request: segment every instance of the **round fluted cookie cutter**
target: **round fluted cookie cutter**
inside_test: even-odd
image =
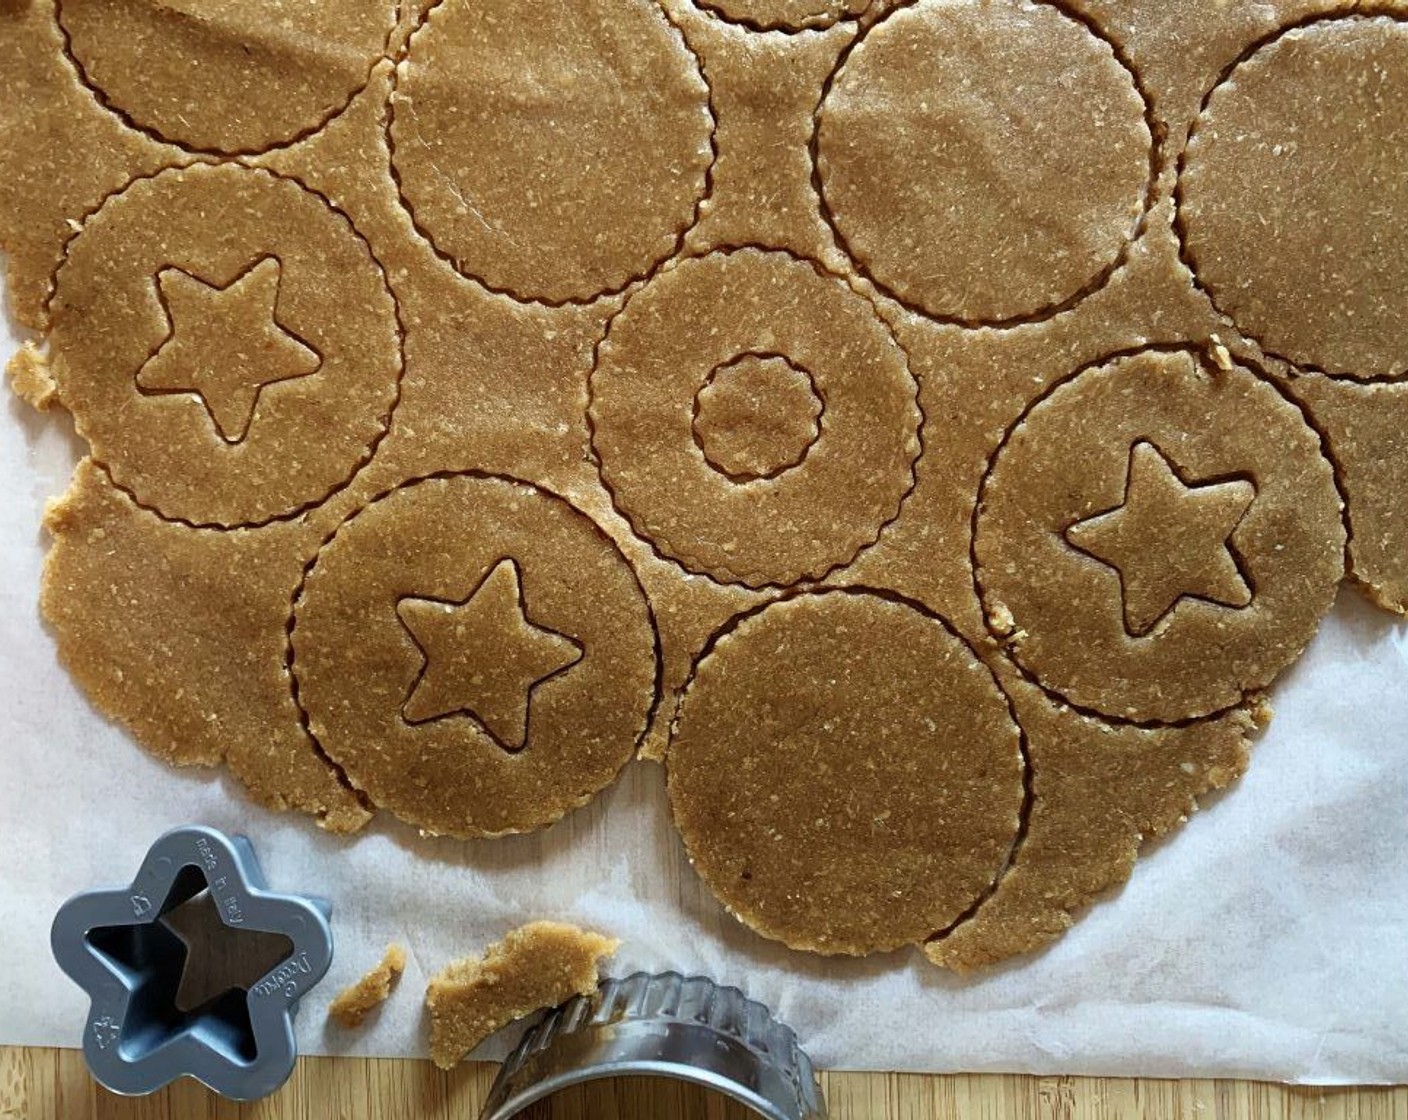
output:
[[[628,1076],[669,1078],[694,1083],[727,1095],[768,1120],[826,1120],[826,1105],[812,1065],[790,1028],[776,1020],[765,1005],[748,999],[737,988],[720,986],[706,977],[642,973],[602,982],[595,993],[577,997],[549,1013],[530,1029],[502,1066],[487,1100],[480,1120],[510,1120],[532,1104],[570,1086],[603,1079]]]

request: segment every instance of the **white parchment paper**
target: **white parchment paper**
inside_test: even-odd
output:
[[[1308,653],[1274,691],[1276,716],[1245,779],[1141,860],[1129,885],[1103,898],[1053,948],[968,979],[949,977],[909,951],[860,962],[820,960],[766,943],[724,915],[693,877],[668,822],[661,768],[639,764],[595,803],[540,836],[476,843],[423,841],[407,829],[380,820],[352,840],[325,836],[306,819],[258,810],[226,776],[167,769],[94,711],[59,666],[37,609],[43,501],[64,489],[75,452],[66,424],[9,399],[0,413],[0,898],[0,1043],[77,1045],[86,1012],[85,997],[52,963],[48,926],[60,902],[79,889],[128,881],[153,838],[178,823],[200,822],[251,836],[272,886],[322,895],[333,901],[336,960],[328,979],[304,1000],[298,1031],[303,1052],[417,1056],[426,1052],[421,997],[426,975],[531,917],[555,917],[593,925],[626,941],[612,971],[673,968],[737,984],[793,1025],[818,1063],[837,1068],[1249,1076],[1317,1083],[1408,1081],[1408,634],[1347,590]],[[410,960],[401,988],[368,1027],[352,1035],[326,1025],[323,1009],[333,993],[376,961],[391,939],[407,944]],[[484,1055],[501,1055],[506,1040],[496,1039]],[[0,356],[14,347],[0,332]]]

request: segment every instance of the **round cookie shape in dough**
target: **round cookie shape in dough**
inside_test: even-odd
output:
[[[1408,310],[1402,297],[1408,280],[1408,21],[1384,15],[1323,20],[1285,32],[1242,60],[1210,94],[1186,150],[1179,187],[1179,215],[1186,259],[1219,310],[1267,351],[1307,370],[1354,378],[1387,378],[1408,375]]]
[[[682,698],[667,757],[669,790],[674,816],[696,869],[729,910],[761,935],[816,953],[861,955],[918,943],[947,928],[986,893],[1004,869],[1018,834],[1024,801],[1022,736],[992,672],[941,619],[913,605],[871,593],[828,591],[788,599],[742,617],[720,634],[698,662]]]
[[[858,267],[889,294],[930,317],[972,325],[1001,325],[1054,314],[1100,286],[1117,267],[1138,227],[1150,193],[1152,139],[1140,90],[1110,44],[1053,5],[1022,0],[919,0],[876,23],[846,57],[819,111],[816,150],[822,196],[831,222]]]
[[[785,253],[749,249],[690,259],[663,271],[630,298],[609,326],[591,378],[591,432],[603,479],[638,534],[691,571],[750,586],[785,585],[822,575],[853,560],[896,517],[914,482],[914,464],[920,452],[917,389],[903,352],[869,300],[812,264]],[[819,435],[798,465],[773,476],[741,481],[711,463],[694,432],[695,401],[715,371],[751,353],[780,357],[808,375],[823,405]]]
[[[696,395],[693,428],[696,440],[707,461],[718,470],[741,482],[776,476],[801,464],[821,433],[819,421],[824,409],[810,374],[779,356],[745,354],[714,370]]]
[[[398,395],[402,361],[396,305],[379,264],[347,218],[295,181],[229,164],[172,169],[138,181],[106,202],[69,244],[50,303],[53,370],[61,401],[115,482],[166,518],[219,527],[261,524],[319,503],[367,462],[386,430]]]
[[[696,0],[699,6],[730,22],[739,23],[756,30],[779,30],[793,32],[831,27],[840,20],[857,17],[869,9],[875,0]]]
[[[411,40],[407,58],[398,66],[390,133],[399,188],[419,230],[461,274],[519,299],[552,303],[583,302],[620,289],[673,254],[705,193],[713,152],[709,92],[694,54],[654,0],[566,0],[550,4],[525,4],[518,0],[492,0],[478,4],[436,4]]]
[[[83,79],[98,92],[100,99],[134,125],[164,139],[193,149],[232,154],[250,154],[293,141],[322,127],[367,84],[374,62],[384,54],[397,6],[388,0],[347,0],[337,3],[290,3],[285,0],[184,0],[158,4],[147,0],[59,0],[57,15]]]
[[[1242,368],[1216,369],[1187,351],[1147,351],[1084,370],[1034,405],[1009,433],[981,487],[974,547],[977,581],[989,622],[1014,659],[1046,689],[1078,707],[1138,723],[1168,723],[1201,717],[1229,708],[1266,685],[1302,651],[1332,603],[1344,570],[1345,529],[1332,467],[1299,410],[1270,385]]]
[[[655,702],[657,663],[654,626],[645,594],[618,548],[591,520],[561,499],[522,482],[492,476],[450,475],[415,481],[376,500],[348,519],[320,551],[296,599],[290,639],[298,702],[319,745],[376,804],[425,831],[463,837],[491,836],[543,828],[604,789],[632,756]]]

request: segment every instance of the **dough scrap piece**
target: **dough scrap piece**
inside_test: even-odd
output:
[[[1149,198],[1151,137],[1136,81],[1107,42],[1051,4],[991,4],[978,0],[922,0],[892,13],[870,28],[847,55],[818,112],[817,161],[820,188],[833,225],[863,271],[897,298],[936,318],[969,323],[998,323],[1048,316],[1104,282],[1122,258]]]
[[[427,832],[465,837],[500,835],[543,827],[585,802],[614,779],[640,742],[654,706],[657,668],[653,619],[639,582],[615,546],[590,519],[556,496],[516,480],[466,474],[434,477],[404,485],[358,510],[321,547],[296,598],[290,634],[298,699],[318,744],[373,801]]]
[[[380,962],[355,982],[341,991],[328,1006],[327,1016],[344,1029],[355,1029],[361,1025],[369,1014],[387,1000],[405,968],[406,956],[404,948],[398,944],[391,944]]]
[[[1408,375],[1408,317],[1399,295],[1408,285],[1408,182],[1400,158],[1408,145],[1408,13],[1318,19],[1274,37],[1231,70],[1208,97],[1182,162],[1179,217],[1188,261],[1220,310],[1267,351],[1303,368],[1350,378],[1394,378]]]
[[[6,366],[6,375],[15,394],[38,411],[47,411],[54,405],[57,395],[57,389],[47,359],[32,342],[26,341],[12,356]]]
[[[589,995],[597,989],[599,961],[617,951],[620,941],[562,923],[537,921],[513,930],[478,957],[470,957],[451,963],[429,981],[425,1001],[430,1017],[430,1055],[436,1066],[449,1070],[492,1034],[513,1022],[562,1003],[576,995]]]
[[[737,620],[718,636],[697,665],[677,712],[667,760],[672,810],[695,867],[734,915],[763,935],[815,953],[861,955],[922,941],[958,920],[1000,876],[1019,833],[1024,802],[1021,732],[992,673],[942,620],[911,605],[868,593],[830,591],[790,598]]]

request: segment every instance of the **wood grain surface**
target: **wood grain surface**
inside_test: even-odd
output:
[[[1303,1089],[1241,1081],[1170,1081],[1111,1078],[830,1073],[822,1077],[833,1120],[1125,1120],[1408,1120],[1408,1088]],[[446,1075],[424,1061],[304,1058],[289,1083],[277,1095],[252,1105],[237,1105],[220,1099],[194,1083],[180,1083],[148,1098],[120,1099],[94,1086],[77,1051],[0,1048],[0,1120],[455,1120],[476,1120],[494,1073],[493,1065],[467,1064]],[[536,1109],[533,1120],[741,1120],[750,1115],[737,1105],[670,1082],[610,1082],[562,1094]]]

